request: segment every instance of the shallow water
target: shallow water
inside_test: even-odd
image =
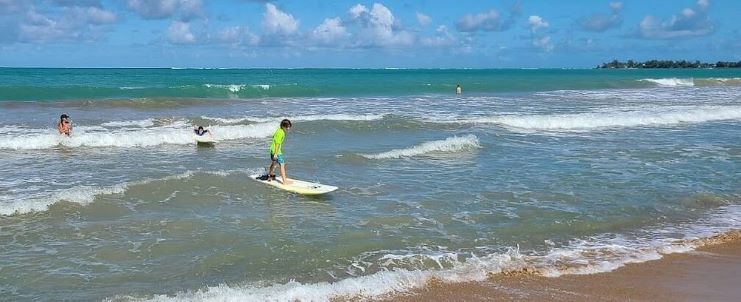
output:
[[[491,272],[527,266],[547,270],[550,275],[607,271],[628,262],[658,258],[661,253],[691,250],[686,241],[740,227],[741,115],[741,86],[734,84],[735,74],[680,74],[662,78],[663,73],[619,76],[635,83],[617,89],[603,86],[616,76],[611,71],[576,90],[553,89],[548,85],[508,92],[466,91],[460,96],[423,91],[408,94],[365,92],[353,95],[323,90],[318,96],[248,97],[163,95],[152,97],[43,97],[46,92],[29,93],[30,102],[13,94],[0,94],[0,226],[0,294],[13,300],[102,300],[192,300],[325,300],[334,296],[373,296],[420,286],[432,277],[450,281],[479,280]],[[294,122],[284,147],[290,177],[338,186],[339,190],[322,197],[307,197],[280,191],[247,179],[248,174],[261,172],[269,163],[267,148],[270,137],[285,116]],[[214,147],[195,147],[189,129],[193,123],[209,126],[219,141]],[[71,138],[56,136],[53,125],[60,112],[71,114],[75,128]],[[202,80],[191,85],[226,85],[231,83],[201,70]],[[190,81],[200,71],[189,71],[188,78],[162,79],[171,82]],[[358,73],[354,77],[385,79],[383,75]],[[147,78],[152,70],[126,71]],[[487,75],[474,70],[470,76],[488,80]],[[425,82],[425,73],[407,81]],[[85,87],[95,85],[82,80],[73,84]],[[585,71],[560,71],[574,77]],[[432,77],[450,77],[446,70]],[[329,71],[328,81],[341,76]]]

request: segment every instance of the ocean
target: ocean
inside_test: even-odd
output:
[[[741,69],[612,70],[566,69],[419,70],[411,69],[0,69],[0,253],[0,300],[25,301],[67,300],[78,301],[324,301],[336,298],[371,299],[424,287],[429,281],[460,282],[484,280],[491,274],[528,268],[549,276],[603,272],[695,248],[695,241],[741,227]],[[248,175],[263,172],[269,164],[268,143],[283,117],[294,122],[283,146],[289,177],[337,186],[339,190],[319,197],[296,195],[250,180]],[[218,141],[213,147],[196,146],[191,133],[193,124],[209,127]],[[54,126],[63,112],[71,116],[74,128],[70,138],[58,135]],[[459,83],[464,93],[453,93]]]

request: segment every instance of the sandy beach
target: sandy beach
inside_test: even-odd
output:
[[[408,294],[391,298],[387,301],[741,301],[741,290],[738,280],[741,269],[741,231],[737,230],[696,243],[702,246],[691,253],[669,254],[658,260],[629,264],[611,272],[587,275],[568,275],[552,278],[522,273],[493,275],[488,281],[458,284],[433,283],[421,290]]]

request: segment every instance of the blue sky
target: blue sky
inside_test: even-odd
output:
[[[257,0],[115,0],[0,0],[0,66],[79,67],[317,67],[382,68],[386,67],[469,68],[591,67],[610,60],[685,59],[711,62],[741,60],[741,0],[662,0],[482,1],[461,0],[457,1],[411,0],[398,1],[294,0],[261,1]]]

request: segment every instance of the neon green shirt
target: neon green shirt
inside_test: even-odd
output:
[[[278,128],[275,132],[273,136],[273,139],[270,148],[270,153],[276,155],[282,154],[282,145],[285,138],[285,132],[282,128]]]

